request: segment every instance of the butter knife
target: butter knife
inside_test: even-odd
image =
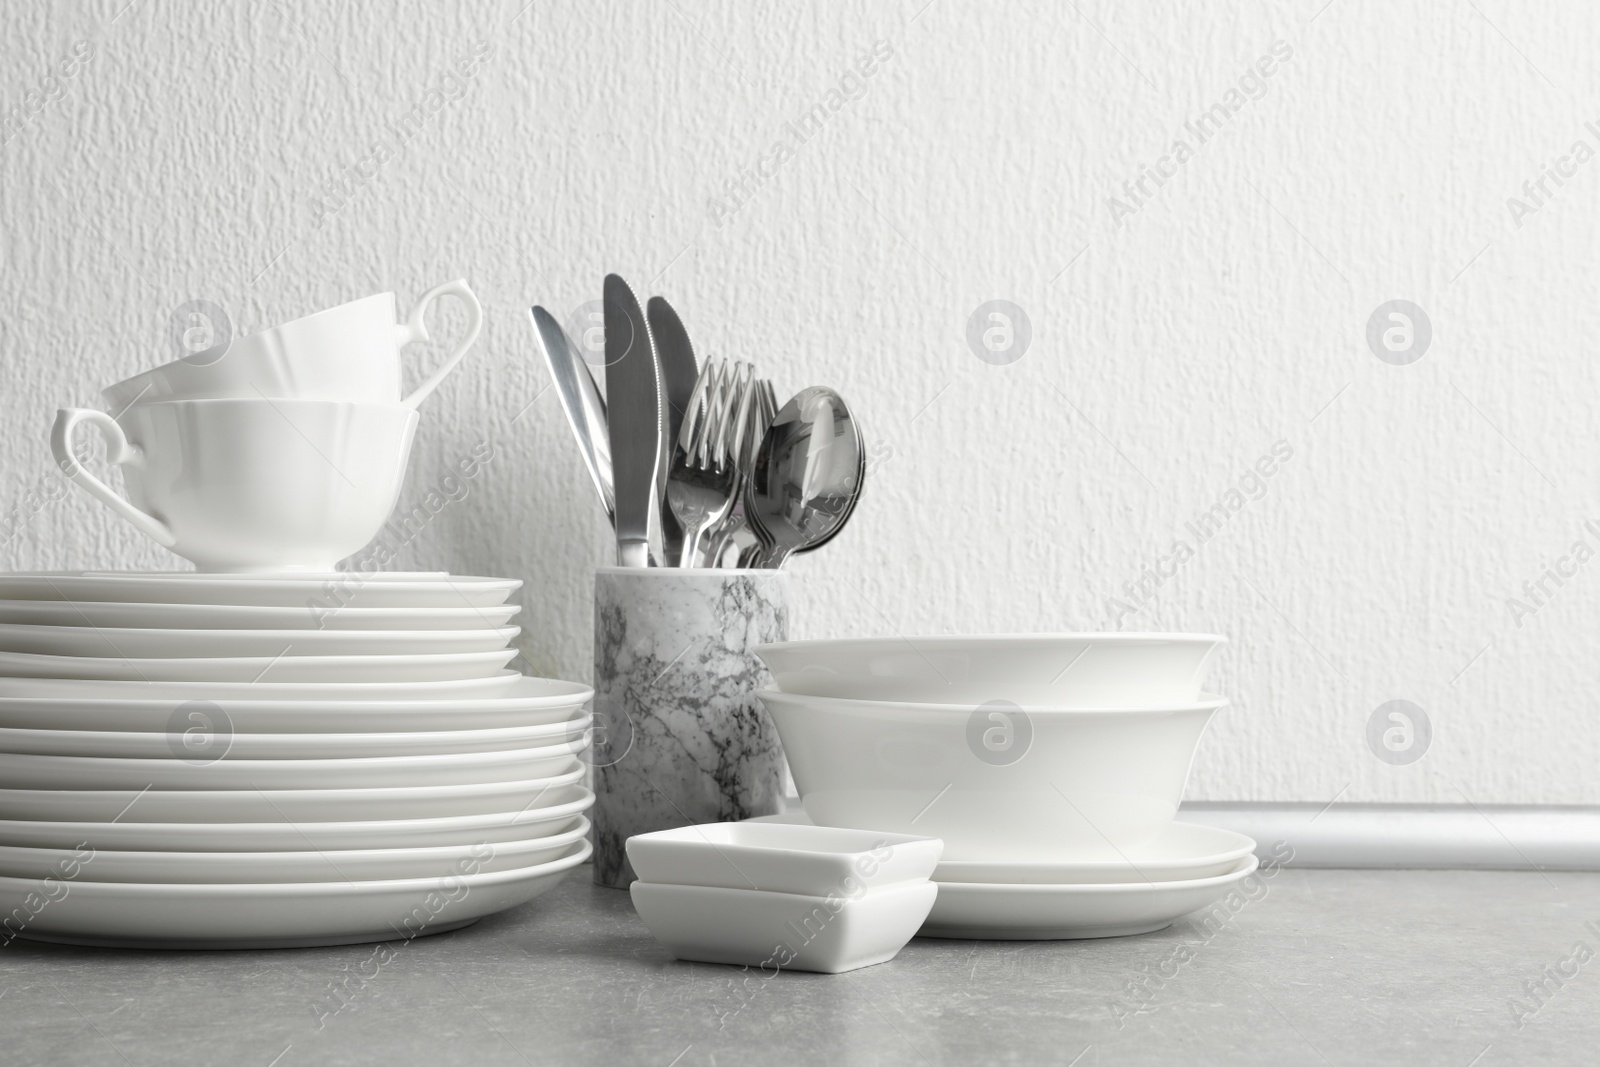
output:
[[[664,420],[661,368],[643,311],[627,283],[613,273],[604,279],[603,299],[608,422],[615,508],[614,517],[619,567],[648,567],[650,562],[650,536],[652,521],[660,522],[662,431]]]
[[[577,442],[581,456],[599,495],[608,519],[613,519],[615,509],[605,401],[601,398],[589,368],[558,322],[544,307],[533,306],[530,311],[536,338],[550,370],[562,406]]]
[[[699,371],[689,338],[677,313],[663,297],[652,297],[647,304],[647,322],[659,361],[664,398],[662,445],[658,486],[662,489],[660,511],[664,562],[675,566],[681,558],[685,534],[684,529],[665,499],[666,473],[699,377]]]

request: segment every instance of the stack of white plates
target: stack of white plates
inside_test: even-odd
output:
[[[0,927],[10,936],[83,944],[173,947],[285,947],[406,938],[451,930],[544,893],[589,856],[584,754],[589,744],[588,686],[523,676],[511,670],[515,581],[434,573],[280,576],[149,573],[0,574]]]

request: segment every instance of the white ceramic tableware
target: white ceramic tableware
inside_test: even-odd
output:
[[[271,606],[211,604],[86,602],[82,601],[0,600],[0,621],[9,624],[78,627],[304,631],[377,631],[405,633],[506,628],[521,605],[447,608],[346,608],[317,612],[304,606]]]
[[[346,821],[287,821],[275,815],[271,822],[189,822],[0,820],[0,841],[16,846],[73,849],[85,844],[98,849],[202,852],[335,850],[454,846],[482,841],[511,842],[535,839],[569,831],[594,802],[593,793],[577,783],[546,790],[531,807],[474,814]]]
[[[755,651],[773,672],[777,688],[782,692],[830,697],[975,705],[994,700],[1060,708],[1133,707],[1191,703],[1198,699],[1207,662],[1226,638],[1218,635],[1155,633],[1066,633],[968,636],[930,636],[802,641],[760,646]]]
[[[758,968],[767,976],[779,969],[839,973],[891,960],[918,930],[933,906],[940,887],[930,882],[907,882],[868,891],[854,898],[813,896],[689,885],[666,885],[637,881],[629,888],[634,906],[650,933],[678,959]]]
[[[57,678],[51,677],[0,677],[0,700],[13,697],[27,700],[52,699],[71,701],[164,701],[169,702],[204,701],[230,704],[234,701],[286,702],[313,701],[328,703],[386,701],[467,701],[488,699],[515,691],[526,678],[517,671],[503,670],[484,677],[436,681],[393,682],[283,682],[161,681]],[[315,730],[316,726],[297,726],[290,729]]]
[[[80,870],[73,882],[230,883],[290,883],[345,880],[353,881],[428,877],[449,868],[459,860],[473,859],[484,872],[531,866],[558,858],[589,831],[588,820],[580,818],[579,825],[552,836],[516,842],[478,842],[427,848],[284,851],[188,852],[169,851],[114,851],[92,846],[77,850],[0,845],[0,877],[42,878],[59,871],[66,862],[78,857]]]
[[[564,773],[527,780],[450,785],[329,788],[254,789],[244,788],[159,790],[147,788],[0,788],[0,819],[30,822],[257,823],[351,822],[489,814],[538,806],[584,778],[588,768],[578,765]]]
[[[629,837],[625,853],[639,879],[648,883],[711,886],[819,896],[854,896],[865,890],[906,882],[926,882],[939,859],[943,843],[930,838],[827,827],[787,825],[748,821],[693,825]]]
[[[188,399],[249,398],[297,399],[416,406],[452,371],[480,334],[483,308],[463,278],[434,287],[418,301],[406,322],[398,325],[394,292],[379,293],[327,309],[232,341],[226,349],[208,348],[107,387],[101,392],[112,410],[119,411],[138,403]],[[402,401],[401,348],[430,338],[423,317],[434,299],[449,294],[463,301],[470,317],[464,337],[436,371]]]
[[[1197,743],[1211,716],[1228,702],[1215,696],[1194,704],[1154,709],[1068,710],[996,705],[963,706],[838,699],[761,690],[757,694],[773,717],[807,815],[819,825],[936,836],[945,841],[944,859],[1001,862],[1077,861],[1109,845],[1125,851],[1149,842],[1174,820]]]
[[[594,690],[581,684],[506,673],[502,676],[470,682],[420,683],[408,686],[290,685],[223,686],[219,683],[57,682],[50,680],[0,678],[0,727],[15,729],[164,732],[212,723],[211,729],[241,734],[453,731],[544,726],[573,720],[590,700]]]
[[[178,717],[165,731],[117,731],[70,729],[21,729],[0,727],[0,753],[53,755],[129,759],[189,759],[225,751],[229,759],[308,760],[312,759],[434,755],[505,751],[566,742],[582,737],[593,721],[588,715],[553,724],[472,730],[430,730],[410,732],[310,733],[240,733],[202,714],[193,718]]]
[[[181,603],[226,606],[269,606],[298,608],[317,619],[332,618],[351,608],[462,608],[499,606],[523,584],[519,579],[465,576],[391,578],[382,572],[347,571],[312,575],[208,574],[177,572],[27,572],[0,574],[0,598],[69,602]]]
[[[213,734],[213,742],[189,758],[112,758],[0,753],[0,781],[10,790],[78,789],[225,790],[345,789],[510,782],[567,773],[577,764],[576,755],[589,747],[588,735],[555,744],[508,750],[459,754],[307,759],[241,759],[226,753],[227,737]]]
[[[1255,849],[1255,841],[1246,835],[1218,827],[1175,821],[1148,842],[1121,854],[1107,843],[1098,850],[1086,849],[1082,860],[1006,863],[954,860],[939,862],[931,877],[936,881],[1020,884],[1105,883],[1186,880],[1215,876],[1230,872]],[[792,812],[749,820],[753,823],[812,826],[803,812]]]
[[[1258,868],[1258,860],[1251,855],[1226,874],[1199,879],[1112,884],[1048,884],[938,883],[939,895],[919,936],[929,937],[1012,940],[1077,939],[1132,935],[1158,930],[1224,896],[1236,887],[1248,889],[1247,881]]]
[[[140,403],[122,412],[119,419],[91,409],[62,409],[52,430],[51,447],[61,473],[160,545],[210,571],[332,571],[336,563],[367,545],[391,518],[409,457],[418,414],[403,406],[257,398]],[[79,425],[97,430],[105,440],[109,462],[122,468],[126,499],[80,463],[75,436]]]
[[[384,630],[293,630],[129,628],[76,625],[39,626],[0,623],[0,651],[61,656],[117,658],[138,657],[231,657],[421,655],[499,651],[519,634],[518,627],[432,631]]]
[[[73,881],[69,892],[60,893],[61,880],[0,878],[0,914],[20,915],[14,926],[19,937],[91,946],[179,949],[243,949],[307,947],[405,939],[457,929],[490,914],[527,902],[554,887],[570,870],[587,860],[592,847],[583,840],[564,857],[542,864],[503,871],[461,873],[460,863],[448,866],[433,877],[401,880],[189,885]],[[35,907],[29,902],[47,900],[47,906]]]
[[[143,682],[224,682],[247,685],[262,683],[360,683],[383,679],[390,683],[468,680],[492,676],[518,654],[514,648],[487,652],[396,655],[291,655],[287,645],[279,656],[168,658],[116,658],[0,652],[0,676],[65,680],[101,680]]]

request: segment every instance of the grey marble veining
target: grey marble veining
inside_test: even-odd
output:
[[[783,810],[784,762],[775,727],[752,693],[772,680],[751,649],[787,637],[787,575],[771,571],[689,571],[606,568],[597,572],[595,588],[595,806],[593,810],[596,881],[623,888],[634,878],[623,849],[627,836],[694,823],[738,820]]]
[[[1600,950],[1600,874],[1461,871],[1354,871],[1285,869],[1264,896],[1209,933],[1186,919],[1159,933],[1104,941],[1011,943],[914,940],[892,962],[844,975],[782,974],[766,981],[727,967],[675,962],[648,934],[625,893],[594,885],[581,869],[545,897],[459,931],[405,943],[369,981],[373,946],[271,952],[171,953],[78,949],[16,941],[0,951],[0,1062],[23,1064],[296,1066],[306,1064],[646,1065],[827,1064],[921,1067],[976,1064],[1244,1064],[1430,1065],[1593,1064],[1600,1044],[1600,961],[1566,965],[1578,941]],[[336,1015],[318,1015],[337,981],[354,991]]]

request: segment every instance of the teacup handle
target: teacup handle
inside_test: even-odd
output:
[[[437,286],[422,296],[412,311],[406,323],[396,327],[398,345],[402,347],[415,341],[428,340],[429,336],[424,319],[427,309],[437,297],[448,294],[459,297],[467,305],[470,322],[464,339],[436,371],[402,402],[405,407],[415,408],[428,396],[457,365],[479,336],[483,319],[481,304],[464,279],[457,279]]]
[[[73,446],[75,431],[80,424],[87,424],[99,430],[106,443],[108,462],[117,465],[143,466],[144,458],[142,450],[128,441],[120,425],[105,412],[89,409],[60,409],[51,436],[51,448],[62,475],[98,499],[141,532],[164,547],[173,548],[177,539],[167,525],[133,505],[88,471],[78,459]]]

